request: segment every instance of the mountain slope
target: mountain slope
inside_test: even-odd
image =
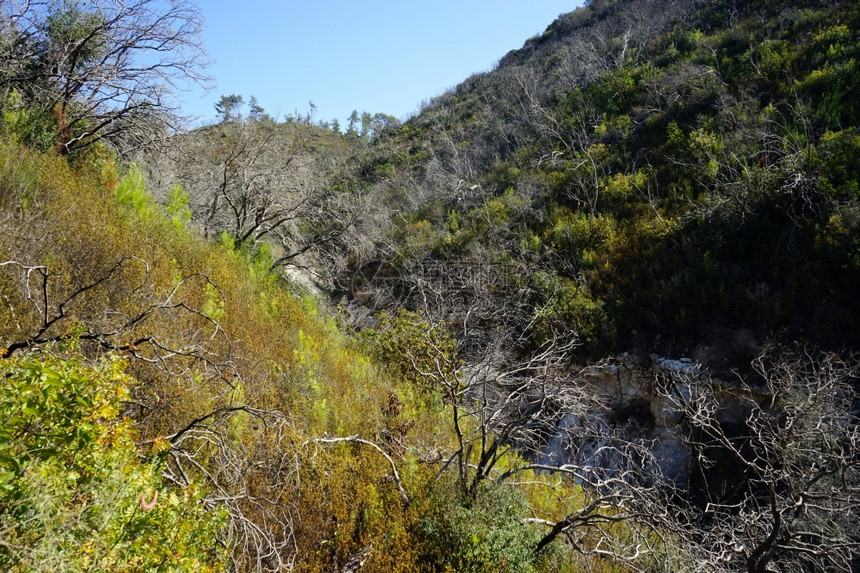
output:
[[[858,341],[856,288],[860,266],[857,103],[860,5],[842,2],[598,0],[560,19],[489,73],[473,76],[402,125],[384,119],[366,133],[341,136],[316,126],[238,118],[173,138],[175,157],[143,157],[150,179],[99,141],[63,155],[63,114],[42,114],[6,84],[0,135],[0,563],[12,570],[38,570],[425,571],[838,571],[858,570]],[[19,42],[35,53],[103,25],[96,0],[34,7],[49,29],[44,42]],[[337,309],[288,282],[284,266],[314,272],[335,297]],[[32,52],[8,51],[2,78],[17,72]],[[15,21],[1,8],[4,49],[17,45]],[[167,125],[148,115],[146,127],[163,134]]]
[[[858,348],[857,300],[853,293],[860,280],[858,261],[858,105],[858,9],[841,2],[751,2],[738,7],[729,2],[597,2],[564,16],[520,50],[508,54],[491,73],[477,75],[433,101],[398,132],[377,139],[375,165],[397,165],[399,175],[389,185],[406,189],[397,206],[411,210],[396,253],[381,251],[379,257],[430,257],[440,261],[494,260],[517,264],[525,277],[545,272],[547,285],[520,285],[537,291],[531,320],[547,320],[573,325],[592,355],[613,351],[698,352],[697,357],[726,367],[744,361],[765,341],[802,341],[832,348]],[[424,238],[418,240],[407,226],[424,225]],[[717,345],[727,352],[707,355]]]

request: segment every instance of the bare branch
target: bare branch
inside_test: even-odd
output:
[[[397,486],[403,501],[404,507],[408,507],[410,503],[409,496],[404,488],[394,460],[380,446],[373,442],[359,438],[356,436],[332,438],[316,438],[305,442],[302,447],[306,446],[310,443],[331,444],[344,443],[344,442],[361,444],[373,448],[387,460],[391,468],[393,477]]]

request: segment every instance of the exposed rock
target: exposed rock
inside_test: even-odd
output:
[[[566,415],[560,419],[557,433],[549,439],[544,450],[543,463],[559,464],[569,463],[584,466],[600,465],[604,470],[623,469],[610,467],[624,462],[607,453],[613,449],[604,447],[612,441],[635,441],[647,445],[655,465],[653,478],[665,480],[679,487],[686,487],[689,476],[691,457],[681,433],[682,415],[673,405],[674,400],[657,391],[659,387],[666,388],[669,381],[677,398],[689,400],[699,392],[712,392],[719,398],[722,413],[730,420],[742,422],[746,412],[732,396],[731,386],[713,379],[708,371],[689,357],[675,359],[653,355],[648,360],[626,353],[586,367],[579,372],[579,381],[602,406],[586,416]],[[588,435],[590,443],[571,444],[571,435]]]
[[[287,266],[282,269],[283,276],[292,284],[298,287],[308,294],[321,299],[324,294],[323,289],[316,281],[311,273],[303,268]]]

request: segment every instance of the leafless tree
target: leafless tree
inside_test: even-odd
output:
[[[101,140],[141,137],[160,132],[176,110],[176,104],[171,98],[173,91],[190,83],[206,84],[209,80],[201,73],[206,63],[200,35],[202,17],[196,6],[184,0],[133,0],[129,2],[94,0],[79,3],[63,0],[17,2],[13,0],[1,3],[2,35],[0,42],[0,76],[6,89],[14,89],[23,95],[26,105],[54,116],[60,136],[60,149],[67,154]]]
[[[315,127],[292,123],[283,124],[267,121],[232,122],[203,128],[175,138],[171,171],[189,194],[193,219],[202,226],[204,233],[211,236],[226,232],[238,247],[245,246],[254,247],[266,242],[273,247],[273,268],[290,265],[301,266],[312,252],[317,256],[316,264],[328,257],[327,265],[339,265],[342,249],[351,231],[365,211],[365,197],[353,188],[345,168],[338,171],[334,166],[338,160],[330,154],[312,152]]]
[[[291,571],[297,558],[295,529],[301,518],[298,502],[302,451],[295,440],[296,432],[294,421],[282,413],[238,404],[220,408],[194,419],[181,429],[165,437],[170,444],[164,478],[182,487],[201,477],[210,491],[204,502],[226,511],[228,518],[224,542],[232,550],[233,566],[239,571]]]
[[[453,448],[442,452],[437,445],[416,452],[426,461],[439,465],[436,481],[454,482],[459,503],[472,508],[488,485],[506,483],[515,488],[523,475],[535,471],[539,483],[561,496],[574,483],[580,502],[567,515],[549,514],[537,507],[525,522],[546,531],[532,549],[538,554],[558,539],[583,555],[600,556],[622,562],[632,570],[649,566],[677,569],[679,563],[667,549],[675,526],[668,501],[676,490],[663,476],[650,441],[633,439],[602,422],[598,414],[609,406],[578,379],[570,366],[571,354],[577,345],[576,334],[557,324],[540,344],[531,337],[535,317],[541,316],[541,308],[532,314],[525,302],[528,286],[504,281],[505,268],[484,264],[439,266],[428,263],[420,267],[412,266],[399,283],[387,283],[377,275],[377,288],[390,287],[388,304],[403,304],[421,311],[417,331],[427,333],[418,343],[408,334],[411,343],[398,346],[397,359],[411,371],[409,375],[422,389],[440,394],[450,421]],[[560,455],[551,454],[550,441],[559,444]],[[363,287],[374,286],[371,279]]]
[[[860,429],[857,418],[859,369],[856,357],[843,360],[833,354],[804,351],[761,356],[753,364],[757,381],[741,380],[736,387],[727,388],[682,378],[665,383],[662,396],[683,414],[687,438],[702,477],[702,503],[679,510],[691,540],[708,539],[706,543],[695,541],[687,543],[703,568],[716,571],[744,569],[750,573],[773,571],[855,571],[860,557],[860,537],[856,528],[860,503]],[[747,411],[739,425],[727,413],[728,405]]]
[[[214,284],[205,275],[193,275],[182,279],[161,300],[153,290],[147,263],[137,257],[127,256],[122,258],[95,280],[67,286],[44,265],[25,265],[16,261],[4,261],[0,266],[17,272],[20,289],[18,295],[27,310],[33,314],[32,320],[18,321],[20,340],[9,341],[4,354],[9,355],[19,350],[74,339],[93,342],[106,351],[124,351],[141,360],[165,365],[174,357],[195,357],[219,371],[230,366],[214,359],[215,353],[204,348],[217,340],[230,344],[217,321],[203,311],[183,301],[179,291],[189,288],[196,281],[215,289]],[[185,336],[183,343],[177,346],[147,332],[146,324],[170,313],[183,313],[197,318],[210,326],[197,331],[193,337]],[[109,304],[110,296],[105,294],[112,288],[126,295],[128,291],[139,298],[134,304],[118,305],[110,309],[98,308],[98,302]],[[35,330],[27,333],[26,324],[33,322]],[[143,351],[144,346],[152,348],[152,352]],[[123,281],[140,281],[122,285]],[[14,305],[10,302],[10,307],[14,315]]]
[[[186,136],[185,158],[180,160],[183,164],[178,173],[179,179],[190,196],[206,235],[227,231],[237,244],[255,243],[270,235],[280,226],[297,219],[303,211],[316,197],[311,170],[312,158],[304,151],[305,135],[298,130],[287,135],[272,123],[241,122],[223,126],[212,126]]]

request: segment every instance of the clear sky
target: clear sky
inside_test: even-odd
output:
[[[337,119],[344,125],[352,110],[386,113],[402,119],[418,110],[420,103],[446,91],[476,72],[488,71],[510,50],[520,48],[527,39],[543,32],[559,14],[574,10],[582,0],[437,0],[433,2],[406,0],[196,0],[205,17],[204,34],[205,49],[214,63],[208,71],[218,84],[207,95],[197,91],[181,94],[183,112],[199,117],[204,124],[215,121],[214,103],[223,95],[235,94],[244,96],[246,103],[253,94],[267,112],[278,118],[310,111],[309,100],[317,106],[314,121]]]

